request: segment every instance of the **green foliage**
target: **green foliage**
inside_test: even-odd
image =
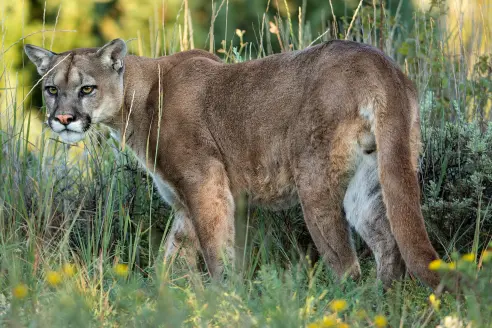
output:
[[[446,251],[458,250],[465,251],[480,245],[475,245],[474,235],[478,229],[480,240],[485,244],[491,237],[492,223],[490,207],[492,192],[492,127],[491,123],[483,133],[478,123],[469,123],[459,119],[457,122],[448,122],[439,127],[427,127],[423,130],[424,154],[421,165],[421,176],[424,182],[424,193],[423,212],[434,242]]]

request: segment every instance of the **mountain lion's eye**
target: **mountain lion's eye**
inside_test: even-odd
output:
[[[57,88],[52,86],[48,86],[50,87],[46,87],[46,89],[50,95],[56,95],[58,92]]]
[[[84,86],[81,88],[81,92],[83,95],[87,95],[93,92],[94,88],[93,86]]]

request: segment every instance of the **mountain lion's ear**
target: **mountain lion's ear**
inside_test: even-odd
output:
[[[56,53],[55,53],[43,48],[28,44],[24,45],[24,50],[29,59],[37,66],[37,70],[40,75],[44,75],[48,70],[50,64]]]
[[[100,57],[103,63],[104,64],[112,68],[119,73],[123,70],[123,60],[127,52],[126,42],[121,39],[115,39],[102,47],[97,51],[96,55]]]

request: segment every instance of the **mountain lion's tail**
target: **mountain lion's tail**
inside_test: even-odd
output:
[[[420,277],[425,283],[434,288],[439,284],[439,275],[428,268],[429,263],[439,257],[430,242],[424,223],[420,202],[420,192],[417,175],[416,163],[420,141],[419,112],[415,93],[404,79],[400,85],[386,85],[387,94],[382,101],[376,101],[374,116],[374,129],[378,153],[378,160],[379,176],[388,218],[390,222],[392,232],[397,242],[400,251],[409,271]]]

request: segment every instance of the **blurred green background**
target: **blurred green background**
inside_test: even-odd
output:
[[[187,18],[190,28],[192,25],[195,46],[199,48],[208,48],[212,11],[217,16],[214,25],[215,45],[219,46],[222,39],[232,39],[235,29],[246,30],[245,41],[254,41],[264,13],[267,21],[273,21],[275,15],[279,14],[285,17],[288,12],[296,21],[300,7],[315,36],[322,33],[328,21],[333,20],[331,7],[336,17],[342,21],[346,16],[349,21],[360,0],[331,0],[332,8],[328,0],[214,0],[161,0],[103,0],[71,1],[51,0],[45,1],[31,0],[29,1],[3,1],[2,15],[9,33],[3,44],[8,45],[29,34],[45,30],[47,33],[30,36],[25,41],[43,45],[56,51],[77,47],[96,46],[117,37],[126,39],[139,38],[145,54],[150,55],[148,47],[154,41],[163,37],[155,32],[165,27],[167,35],[167,48],[173,48],[171,41],[176,34],[184,33]],[[429,1],[395,0],[385,0],[384,7],[394,13],[399,5],[402,17],[407,23],[411,21],[414,8],[418,2],[426,3]],[[379,7],[381,1],[365,0],[362,5],[371,6],[375,4]],[[76,30],[76,32],[60,32],[55,36],[51,32],[56,26],[57,31],[68,30]],[[181,25],[181,32],[176,24]]]
[[[492,16],[491,0],[383,0],[280,0],[87,0],[83,1],[59,0],[32,0],[24,1],[2,0],[0,4],[0,15],[2,23],[2,39],[0,65],[7,68],[4,73],[9,75],[10,84],[28,86],[36,76],[34,66],[25,63],[26,58],[22,53],[23,43],[30,43],[48,48],[56,52],[78,47],[95,47],[115,38],[130,40],[130,50],[139,55],[156,56],[192,48],[211,49],[213,43],[213,50],[220,53],[225,43],[227,48],[233,43],[238,44],[240,40],[235,30],[245,31],[243,38],[245,43],[258,44],[263,22],[268,26],[262,30],[268,32],[271,23],[282,25],[282,19],[292,18],[294,33],[298,34],[298,24],[301,19],[306,40],[313,40],[324,33],[323,39],[337,38],[332,21],[337,20],[339,26],[346,26],[360,2],[363,7],[373,7],[379,9],[382,3],[390,18],[398,14],[398,28],[411,29],[416,10],[428,10],[432,7],[447,7],[446,24],[452,37],[447,42],[456,43],[458,47],[472,38],[482,37],[472,34],[478,30],[490,31]],[[492,46],[485,36],[480,47],[482,52]],[[39,91],[34,90],[34,105],[41,106]],[[279,50],[278,40],[272,35],[273,52]],[[7,78],[3,77],[0,87],[5,86]],[[325,33],[332,26],[331,33]],[[209,42],[212,34],[214,42]]]

